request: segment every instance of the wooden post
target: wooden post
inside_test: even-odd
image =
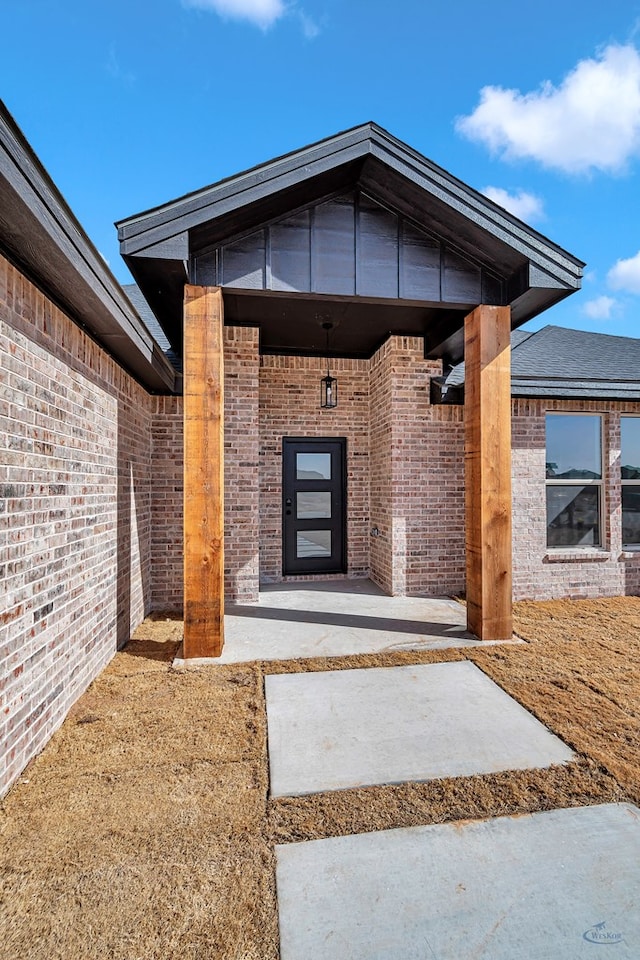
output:
[[[465,486],[467,622],[469,630],[482,640],[499,640],[512,638],[512,545],[511,522],[511,395],[510,372],[510,308],[481,305],[465,318]]]
[[[224,428],[223,309],[221,288],[186,285],[185,289],[184,312],[183,389],[184,401],[184,658],[220,656],[223,647],[224,611],[224,477],[223,438]]]

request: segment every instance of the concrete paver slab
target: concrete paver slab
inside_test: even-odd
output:
[[[450,598],[388,597],[369,580],[335,580],[315,583],[280,584],[262,587],[258,604],[227,604],[225,619],[225,644],[221,658],[199,662],[231,663],[255,660],[294,659],[322,656],[338,656],[412,649],[438,649],[450,647],[481,647],[486,645],[467,632],[465,607]],[[176,666],[197,665],[195,661],[185,661],[178,657]]]
[[[361,786],[548,766],[570,760],[574,753],[470,661],[424,665],[265,676],[265,683],[272,796],[296,795]]]
[[[282,960],[471,960],[597,960],[606,953],[606,960],[636,960],[640,955],[640,810],[628,804],[612,804],[501,818],[404,829],[277,846],[277,882]]]

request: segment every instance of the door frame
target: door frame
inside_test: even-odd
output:
[[[281,486],[282,548],[282,575],[287,577],[304,576],[319,576],[341,574],[346,575],[348,571],[347,516],[347,500],[348,496],[347,483],[347,438],[332,436],[282,436],[282,482]],[[339,560],[338,565],[330,569],[309,573],[302,571],[291,573],[286,572],[286,530],[285,526],[286,494],[285,472],[286,468],[286,447],[290,444],[315,444],[328,443],[339,445],[341,450],[341,465],[340,476],[336,478],[340,484],[342,495],[339,519],[342,531]]]

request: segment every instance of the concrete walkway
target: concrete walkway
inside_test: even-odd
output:
[[[640,956],[640,810],[628,804],[614,804],[389,831],[276,846],[281,960],[481,960],[593,960],[605,953],[607,960],[637,960]]]
[[[546,767],[573,759],[574,752],[470,661],[409,666],[275,675],[265,676],[271,796],[286,796],[380,784],[473,775],[508,770]]]
[[[607,957],[640,958],[640,811],[630,805],[614,804],[341,837],[276,846],[277,880],[282,960],[336,960],[467,960],[586,960],[606,946]],[[288,796],[360,786],[545,766],[570,760],[574,754],[564,744],[469,661],[449,663],[265,676],[272,796]],[[225,661],[314,657],[396,650],[478,646],[478,642],[465,631],[465,608],[450,599],[388,598],[366,580],[270,587],[262,592],[259,605],[227,609]]]
[[[348,836],[276,846],[276,873],[282,960],[468,960],[588,960],[606,948],[607,958],[640,958],[640,810],[628,804],[613,804]],[[272,796],[290,796],[360,786],[546,766],[569,761],[574,754],[564,744],[469,661],[447,663],[265,676]],[[276,585],[262,590],[259,604],[226,607],[224,656],[210,663],[326,657],[400,650],[484,647],[466,631],[464,606],[449,599],[389,598],[368,580]]]
[[[402,650],[486,646],[466,631],[466,607],[449,598],[389,597],[369,580],[336,580],[272,585],[262,587],[258,604],[227,604],[225,619],[225,644],[221,658],[209,662],[223,663],[246,662],[258,659],[272,660],[340,656]],[[188,664],[178,656],[174,665],[181,666]],[[189,660],[190,666],[209,661]]]

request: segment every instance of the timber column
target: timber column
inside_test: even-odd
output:
[[[183,386],[184,420],[184,658],[221,656],[224,639],[224,442],[223,300],[221,288],[186,285],[185,289],[184,312]]]
[[[511,424],[510,341],[510,308],[481,305],[465,318],[465,491],[467,624],[469,630],[482,640],[503,640],[512,638]]]

